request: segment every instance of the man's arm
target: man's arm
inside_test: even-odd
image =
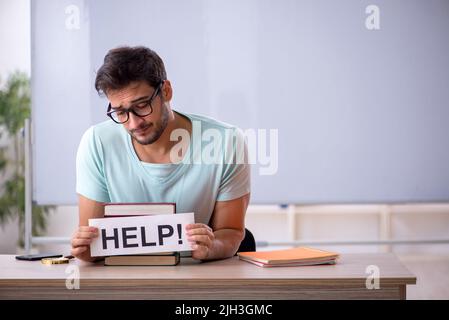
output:
[[[210,260],[227,258],[233,256],[238,249],[240,244],[244,237],[245,224],[244,223],[246,211],[249,203],[250,195],[249,193],[237,199],[226,201],[217,201],[214,210],[211,220],[211,228],[203,224],[192,224],[187,227],[187,233],[189,236],[189,240],[195,243],[192,247],[193,250],[192,255],[193,258],[203,260]]]
[[[92,262],[100,259],[91,257],[90,252],[90,244],[95,237],[98,236],[98,232],[97,228],[91,227],[88,226],[88,220],[92,218],[104,218],[104,207],[101,203],[87,198],[79,194],[79,228],[75,233],[72,238],[72,255],[82,260]]]

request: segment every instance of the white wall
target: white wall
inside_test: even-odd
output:
[[[320,208],[320,212],[297,215],[295,226],[292,230],[296,240],[318,241],[331,240],[374,240],[379,239],[380,224],[379,215],[374,212],[370,213],[362,206],[352,205],[346,207],[347,213],[336,213],[341,206],[331,206]],[[393,206],[391,212],[391,239],[426,239],[449,238],[449,204],[437,205],[430,204],[426,205],[403,205]],[[292,240],[292,236],[288,222],[288,215],[275,207],[250,206],[247,214],[246,225],[253,233],[257,241],[284,242]],[[78,217],[77,206],[61,206],[51,217],[49,225],[48,235],[58,237],[70,237],[78,225]],[[391,247],[392,252],[406,254],[430,254],[445,255],[449,254],[449,244],[433,244],[431,245],[395,245]],[[332,246],[328,245],[320,248],[342,252],[379,252],[383,250],[383,246],[370,245],[358,246],[360,245]],[[69,245],[48,245],[37,246],[41,251],[60,251],[66,255],[71,251]],[[259,250],[273,249],[282,247],[260,247]],[[313,211],[321,206],[312,206]]]
[[[30,74],[31,67],[30,66],[30,0],[0,0],[0,46],[3,48],[0,51],[0,75],[2,79],[6,78],[6,75],[16,70],[20,70]]]
[[[266,213],[254,212],[264,210],[261,206],[249,208],[246,221],[247,226],[254,234],[257,240],[261,240],[273,242],[287,242],[292,240],[309,241],[369,241],[381,239],[389,235],[382,233],[383,227],[383,222],[377,208],[384,209],[383,205],[330,205],[328,206],[315,206],[301,207],[296,211],[303,212],[296,214],[292,222],[293,228],[290,227],[288,213],[273,209],[273,213]],[[389,238],[393,240],[449,239],[449,203],[447,204],[401,204],[388,206],[390,214]],[[404,254],[437,254],[445,255],[449,254],[449,244],[420,244],[394,245],[390,247],[392,252]],[[327,245],[320,248],[342,252],[382,252],[388,249],[388,246],[370,245]]]

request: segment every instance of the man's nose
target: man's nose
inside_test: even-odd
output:
[[[134,129],[139,127],[143,121],[143,118],[140,117],[131,112],[129,112],[129,118],[128,120],[130,129]]]

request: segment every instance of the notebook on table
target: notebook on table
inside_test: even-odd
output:
[[[269,251],[247,252],[239,252],[238,255],[241,260],[255,264],[262,267],[274,267],[297,266],[319,265],[324,264],[335,264],[339,256],[337,253],[306,247],[299,247],[295,248]]]

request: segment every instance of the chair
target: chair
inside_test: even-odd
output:
[[[253,235],[249,230],[245,228],[245,234],[244,238],[241,243],[237,251],[238,252],[256,251],[256,244],[255,239]]]

